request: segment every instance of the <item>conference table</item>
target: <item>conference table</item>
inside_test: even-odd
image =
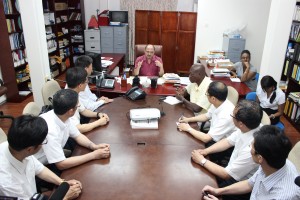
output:
[[[194,163],[191,159],[191,152],[195,149],[200,149],[204,148],[204,144],[187,133],[178,131],[176,123],[181,115],[189,117],[194,115],[181,104],[170,105],[161,101],[159,96],[147,95],[144,100],[131,101],[123,97],[115,98],[113,102],[105,105],[98,110],[107,113],[110,118],[110,122],[106,125],[93,130],[86,134],[89,139],[96,143],[106,143],[110,144],[111,155],[109,159],[95,160],[67,170],[62,173],[62,178],[67,179],[76,179],[82,182],[83,186],[82,194],[77,199],[86,200],[122,199],[127,200],[160,200],[165,199],[180,200],[184,199],[193,200],[198,200],[202,198],[202,189],[206,184],[217,188],[217,184],[214,176],[198,164]],[[151,130],[141,129],[132,129],[130,125],[129,113],[130,109],[143,108],[149,108],[158,108],[166,114],[159,119],[158,129]],[[73,152],[73,156],[84,154],[90,152],[85,148],[77,146]],[[196,127],[196,122],[190,125]]]

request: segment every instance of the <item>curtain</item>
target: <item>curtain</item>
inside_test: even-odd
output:
[[[177,10],[177,6],[178,0],[120,0],[120,6],[121,10],[127,10],[128,12],[129,35],[129,64],[133,65],[134,63],[134,46],[135,40],[134,42],[135,30],[135,10],[146,10],[167,11],[175,11]]]

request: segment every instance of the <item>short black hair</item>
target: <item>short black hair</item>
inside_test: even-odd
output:
[[[241,56],[243,56],[241,55],[245,53],[248,54],[250,60],[251,56],[251,54],[249,50],[243,50],[240,55]]]
[[[55,93],[53,97],[53,107],[54,113],[58,115],[62,115],[64,114],[71,109],[76,107],[78,102],[78,93],[70,89],[62,89]]]
[[[278,89],[277,88],[277,83],[272,76],[267,75],[262,78],[260,84],[261,82],[261,87],[264,91],[265,90],[271,87],[274,87],[274,90]],[[276,97],[276,92],[273,92],[273,93],[270,99],[270,103],[272,104]]]
[[[84,68],[80,67],[71,67],[73,68],[69,68],[66,73],[66,81],[69,88],[75,88],[79,85],[85,82],[87,77],[87,72]]]
[[[89,65],[93,63],[93,59],[89,56],[85,55],[81,55],[83,56],[79,56],[76,60],[75,63],[75,67],[80,67],[85,68],[89,67]]]
[[[269,166],[274,167],[272,168],[278,169],[282,168],[285,164],[289,153],[291,151],[292,145],[290,141],[286,135],[284,134],[282,130],[275,126],[271,125],[266,125],[262,127],[258,131],[254,133],[254,147],[257,154],[259,154],[265,159]]]
[[[237,112],[235,115],[235,118],[239,121],[240,121],[247,126],[251,130],[256,128],[260,125],[263,113],[262,109],[258,103],[254,101],[244,100],[242,100],[238,102],[236,106]]]
[[[212,82],[211,82],[208,88],[207,92],[210,96],[214,96],[216,98],[221,101],[225,101],[227,97],[228,93],[228,89],[226,85],[222,82],[216,81]]]
[[[27,115],[22,115],[22,116],[15,118],[12,123],[9,129],[7,137],[8,142],[10,147],[16,151],[20,151],[28,147],[41,145],[45,139],[48,133],[48,127],[46,122],[43,118],[35,116]]]

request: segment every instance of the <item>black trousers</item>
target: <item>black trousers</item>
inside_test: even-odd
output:
[[[265,111],[268,115],[268,116],[272,114],[274,114],[278,112],[278,110],[273,110],[269,108],[262,108],[264,112]],[[280,117],[276,117],[273,119],[270,118],[271,121],[271,125],[275,125],[276,124],[280,121]]]
[[[247,194],[235,195],[223,195],[222,198],[224,200],[249,200],[251,195],[251,193],[245,193]],[[218,186],[221,188],[231,185],[238,182],[238,181],[234,180],[236,179],[231,178],[227,180],[225,180],[217,178]]]
[[[222,152],[220,152],[212,154],[209,155],[209,160],[223,167],[225,167],[227,166],[230,159],[232,153],[234,149],[234,147],[232,147]],[[211,141],[205,144],[206,149],[207,148],[211,146],[216,143],[215,141],[211,140]]]

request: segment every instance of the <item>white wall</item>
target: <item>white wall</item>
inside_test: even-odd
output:
[[[197,28],[195,52],[195,61],[197,56],[204,55],[206,54],[208,50],[222,49],[223,32],[228,29],[245,25],[247,26],[241,33],[246,39],[246,47],[252,54],[252,64],[258,68],[259,71],[263,51],[268,19],[271,0],[198,0],[198,9]]]
[[[97,13],[96,9],[97,10],[98,9],[101,11],[100,12],[104,10],[120,10],[120,0],[86,0],[84,1],[85,11],[85,16],[86,28],[92,15],[96,15]],[[177,11],[182,11],[193,12],[194,8],[194,0],[178,0]]]

